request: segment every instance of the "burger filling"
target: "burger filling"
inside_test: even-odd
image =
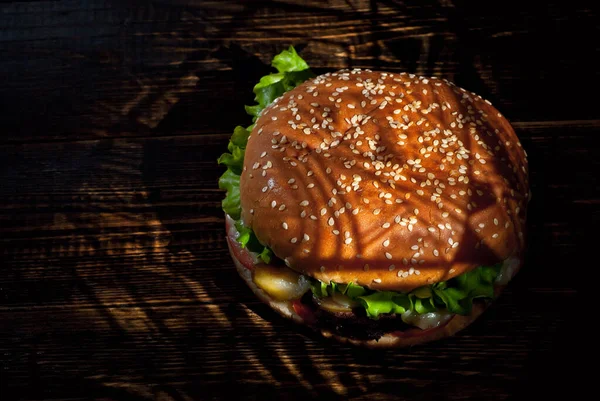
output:
[[[379,338],[383,333],[408,331],[412,328],[428,330],[443,326],[455,315],[469,315],[474,302],[491,300],[494,296],[495,286],[506,285],[516,272],[520,261],[516,258],[510,258],[493,266],[482,266],[446,281],[420,287],[408,292],[378,291],[352,283],[325,283],[297,272],[289,268],[269,251],[261,254],[244,249],[244,245],[239,241],[243,234],[236,229],[234,221],[228,215],[229,236],[238,258],[252,273],[253,282],[273,299],[280,302],[288,302],[293,305],[295,311],[307,322],[322,328],[328,328],[344,336],[367,338]],[[269,255],[269,263],[264,262],[264,255]],[[252,238],[255,234],[247,234]]]

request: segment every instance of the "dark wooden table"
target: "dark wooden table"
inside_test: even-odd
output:
[[[595,306],[577,301],[577,284],[598,264],[585,239],[596,237],[599,220],[598,141],[600,133],[598,47],[600,33],[597,10],[572,2],[468,2],[455,0],[423,1],[182,1],[71,0],[65,1],[2,1],[0,11],[0,400],[103,400],[330,399],[502,400],[568,394],[578,391],[580,335],[592,324],[578,316],[595,312]],[[529,155],[533,196],[529,220],[529,248],[526,266],[498,301],[479,320],[457,337],[410,349],[376,352],[336,345],[288,323],[259,303],[238,277],[226,248],[217,179],[223,170],[216,162],[236,124],[249,124],[242,105],[252,102],[251,86],[269,70],[270,57],[293,43],[317,73],[350,66],[442,76],[491,100],[512,122]]]

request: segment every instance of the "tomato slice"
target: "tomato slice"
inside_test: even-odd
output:
[[[292,302],[292,304],[294,310],[307,324],[312,325],[316,323],[316,318],[312,310],[307,306],[300,301],[302,300],[296,300]]]

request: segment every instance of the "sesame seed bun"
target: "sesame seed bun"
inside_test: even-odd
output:
[[[529,193],[526,156],[511,125],[489,102],[444,80],[362,70],[346,70],[319,76],[286,93],[265,109],[257,121],[247,145],[241,182],[242,220],[255,231],[256,236],[292,269],[325,282],[354,283],[378,290],[408,291],[420,286],[446,280],[483,265],[493,264],[522,253],[524,242],[523,234]]]

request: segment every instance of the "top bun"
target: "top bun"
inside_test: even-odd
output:
[[[508,121],[487,101],[445,80],[357,69],[325,74],[310,80],[283,95],[262,112],[249,138],[241,178],[242,220],[255,231],[257,237],[291,268],[325,282],[354,283],[374,289],[407,291],[423,285],[447,280],[482,265],[495,264],[522,252],[524,243],[524,225],[529,194],[526,155]]]

